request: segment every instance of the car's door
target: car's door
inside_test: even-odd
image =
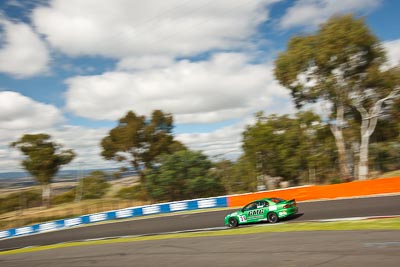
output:
[[[262,208],[263,210],[262,218],[260,219],[266,219],[267,217],[267,216],[269,209],[269,205],[268,201],[263,200],[262,202],[261,200],[259,204],[258,202],[258,206]]]
[[[252,202],[243,207],[242,211],[242,215],[240,216],[239,217],[240,222],[251,222],[251,220],[250,220],[252,216],[251,215],[252,213],[256,208],[257,207],[255,202]]]
[[[267,201],[263,200],[257,202],[257,208],[262,210],[262,212],[259,212],[258,216],[257,214],[257,219],[259,220],[266,219],[267,216],[269,203]]]
[[[251,203],[250,203],[243,208],[243,212],[245,217],[246,217],[247,222],[256,222],[261,220],[265,218],[266,214],[265,207],[265,201],[256,201]]]

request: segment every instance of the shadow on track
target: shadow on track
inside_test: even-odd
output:
[[[284,218],[279,221],[283,221],[281,222],[285,221],[288,221],[295,220],[303,216],[305,214],[303,213],[298,213],[296,214],[295,214],[289,217]]]
[[[295,220],[303,216],[305,214],[303,213],[298,213],[291,216],[287,217],[284,218],[279,220],[276,224],[279,224],[281,222],[286,222],[290,221]],[[252,225],[268,224],[272,224],[266,221],[259,221],[261,222],[250,223],[242,224],[238,227],[248,227]],[[231,227],[230,229],[232,229]]]

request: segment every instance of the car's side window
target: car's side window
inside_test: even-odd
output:
[[[266,201],[258,201],[257,204],[257,208],[263,208],[269,205],[268,204]]]
[[[245,206],[244,210],[247,211],[257,209],[257,205],[254,201],[253,203],[251,203]]]

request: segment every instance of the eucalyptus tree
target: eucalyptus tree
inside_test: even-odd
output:
[[[335,140],[338,152],[341,177],[345,180],[351,178],[351,172],[346,159],[346,146],[343,132],[348,123],[344,115],[352,105],[360,112],[362,118],[361,131],[360,159],[358,169],[359,179],[366,179],[368,172],[368,148],[369,138],[375,129],[377,120],[381,113],[383,104],[396,97],[399,92],[399,84],[395,74],[398,70],[385,68],[386,60],[385,53],[377,37],[373,35],[366,25],[363,19],[357,19],[350,15],[333,17],[319,27],[318,31],[314,34],[292,37],[288,44],[287,50],[280,53],[276,59],[274,72],[276,78],[281,84],[290,90],[295,103],[299,108],[308,103],[323,101],[330,103],[330,128]]]
[[[362,80],[359,84],[354,85],[354,90],[352,94],[352,103],[358,110],[361,116],[361,125],[360,129],[361,135],[359,154],[358,176],[360,180],[365,180],[368,176],[369,165],[368,162],[370,137],[374,132],[377,126],[378,118],[382,115],[382,111],[389,102],[390,101],[400,96],[400,73],[399,69],[391,69],[384,71],[380,70],[378,66],[370,69],[367,77]]]
[[[113,160],[121,162],[127,161],[133,166],[135,170],[140,171],[150,167],[157,162],[158,157],[163,154],[169,154],[186,148],[184,145],[174,139],[172,131],[173,127],[173,118],[171,114],[166,114],[159,110],[154,110],[149,121],[145,116],[137,116],[134,112],[130,111],[118,121],[118,125],[109,131],[108,135],[102,139],[101,144],[102,150],[101,155],[107,160]],[[141,178],[144,178],[142,171]]]
[[[299,177],[304,176],[308,177],[321,170],[329,168],[334,160],[329,152],[332,147],[331,137],[326,134],[326,127],[322,122],[319,116],[310,111],[297,113],[293,118],[287,115],[279,116],[275,115],[265,116],[261,113],[257,113],[256,123],[247,127],[246,131],[243,134],[243,149],[245,155],[259,174],[273,176],[279,176],[295,183],[299,182]]]
[[[27,134],[21,137],[18,141],[11,143],[11,146],[19,149],[26,157],[22,162],[22,165],[26,171],[30,173],[42,187],[42,199],[43,203],[46,207],[50,207],[51,189],[51,185],[52,179],[60,169],[60,167],[69,163],[74,159],[75,153],[70,149],[63,149],[62,145],[52,142],[50,135],[41,133],[43,134]]]

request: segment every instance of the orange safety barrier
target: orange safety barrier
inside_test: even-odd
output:
[[[325,185],[305,186],[259,192],[228,196],[228,207],[235,207],[242,206],[254,200],[269,197],[277,197],[285,199],[296,199],[296,201],[300,201],[322,199],[331,199],[345,197],[352,197],[393,193],[400,193],[400,177],[395,177],[391,178],[382,178],[373,180],[361,181],[357,181],[345,183],[329,185]]]

